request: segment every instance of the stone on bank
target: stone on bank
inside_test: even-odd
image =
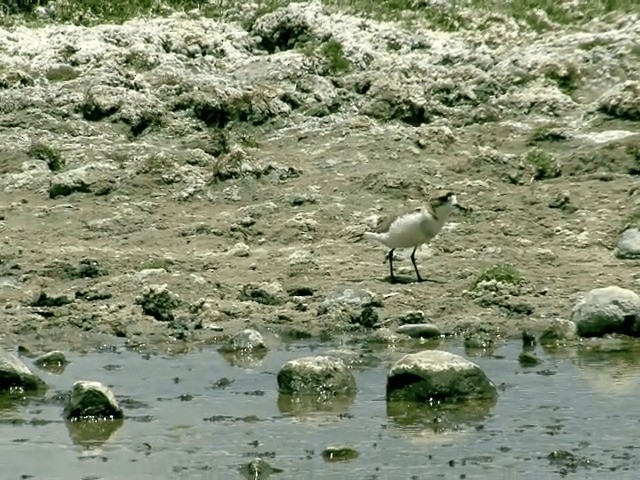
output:
[[[615,254],[617,258],[624,259],[640,259],[640,229],[633,227],[634,228],[629,228],[624,231],[619,239],[617,248]]]
[[[230,338],[222,345],[221,350],[225,352],[250,352],[258,350],[265,350],[266,348],[263,337],[257,330],[251,329],[244,329]]]
[[[640,336],[640,297],[633,291],[616,286],[603,287],[590,290],[574,307],[571,316],[571,320],[576,323],[578,335],[584,337],[596,337],[616,333],[634,336]]]
[[[455,402],[469,400],[494,400],[497,396],[497,391],[494,384],[476,364],[458,355],[443,351],[435,350],[428,350],[406,355],[395,363],[388,374],[386,392],[387,401],[444,402]]]

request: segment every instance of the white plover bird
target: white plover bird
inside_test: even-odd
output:
[[[357,241],[364,239],[376,241],[390,248],[385,258],[389,263],[391,283],[396,283],[397,279],[394,274],[393,265],[393,253],[396,248],[412,248],[411,259],[419,283],[423,281],[415,260],[415,255],[417,248],[433,239],[440,231],[446,222],[454,208],[468,210],[458,203],[456,196],[452,191],[432,197],[427,204],[386,218],[380,223],[374,231],[366,231],[358,237]]]

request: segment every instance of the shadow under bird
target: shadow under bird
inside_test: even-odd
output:
[[[411,255],[411,260],[414,267],[418,282],[423,282],[415,260],[415,255],[417,248],[433,239],[440,231],[455,208],[465,211],[468,209],[458,203],[456,196],[453,192],[448,192],[431,197],[427,204],[386,218],[380,223],[374,231],[366,231],[358,237],[356,241],[367,240],[374,240],[384,245],[390,249],[384,259],[389,262],[391,283],[397,283],[393,268],[393,253],[396,248],[413,248]]]

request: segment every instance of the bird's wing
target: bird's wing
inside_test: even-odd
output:
[[[377,233],[383,233],[388,232],[394,222],[400,218],[408,215],[415,212],[419,212],[421,210],[421,207],[406,209],[387,216],[377,225],[376,230]]]

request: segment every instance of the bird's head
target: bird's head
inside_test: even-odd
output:
[[[431,206],[437,217],[446,219],[453,209],[453,208],[457,208],[466,212],[466,208],[459,204],[455,193],[450,191],[449,191],[439,193],[433,197],[430,201]]]

